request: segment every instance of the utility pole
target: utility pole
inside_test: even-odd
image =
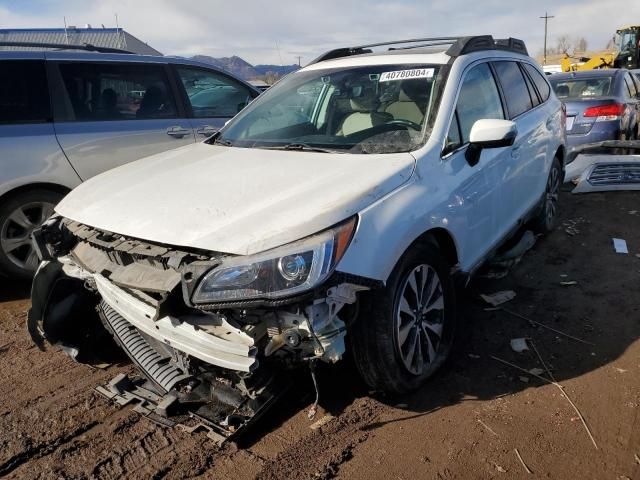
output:
[[[546,65],[547,59],[547,40],[548,24],[548,20],[554,18],[554,16],[549,16],[547,12],[545,10],[545,16],[540,17],[538,18],[544,19],[545,24],[544,37],[544,59],[543,64]]]
[[[299,56],[295,56],[296,59],[297,57],[298,62],[298,66],[301,67],[301,58],[303,57]]]

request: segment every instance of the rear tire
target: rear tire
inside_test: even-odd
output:
[[[554,229],[558,213],[559,193],[563,174],[560,160],[556,157],[553,161],[547,181],[542,205],[538,214],[532,221],[532,227],[535,232],[540,233],[549,233]]]
[[[363,299],[362,311],[349,334],[355,364],[364,381],[371,388],[394,394],[410,392],[421,386],[446,360],[452,348],[456,326],[455,303],[455,289],[449,272],[450,268],[435,245],[429,243],[411,249],[399,260],[384,289],[370,292]]]
[[[13,278],[22,279],[31,279],[39,263],[36,253],[31,244],[31,233],[43,223],[53,213],[55,205],[64,197],[61,193],[45,189],[35,189],[21,192],[8,198],[0,204],[0,273]]]

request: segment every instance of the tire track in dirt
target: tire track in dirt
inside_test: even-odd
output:
[[[341,465],[348,461],[352,458],[354,449],[371,435],[365,428],[385,412],[389,408],[372,398],[360,398],[355,401],[345,412],[321,428],[310,433],[282,451],[273,459],[266,461],[257,477],[260,480],[278,480],[285,478],[290,480],[315,479],[328,479],[335,478]]]
[[[56,438],[54,441],[42,443],[30,448],[15,455],[0,465],[0,476],[4,476],[12,472],[22,465],[44,456],[51,454],[61,446],[72,441],[93,428],[99,424],[96,420],[76,429],[67,435]]]

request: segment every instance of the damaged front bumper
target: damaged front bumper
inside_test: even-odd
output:
[[[184,416],[197,418],[217,439],[224,439],[240,431],[253,421],[286,390],[289,369],[317,361],[338,362],[345,350],[345,337],[350,319],[357,308],[357,292],[369,288],[365,283],[341,282],[332,277],[325,285],[298,297],[267,303],[194,306],[185,295],[184,273],[213,268],[221,262],[222,254],[188,251],[126,238],[57,217],[47,222],[34,238],[43,260],[35,276],[32,291],[32,306],[28,318],[28,329],[35,343],[43,349],[46,342],[60,346],[78,361],[92,362],[114,341],[132,360],[142,375],[140,379],[116,379],[100,392],[122,404],[134,401],[142,413],[165,419]]]

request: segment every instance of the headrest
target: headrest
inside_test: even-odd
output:
[[[427,93],[427,89],[425,85],[424,80],[420,79],[404,80],[400,87],[398,101],[403,102],[416,102],[420,100],[420,97],[424,97]]]

